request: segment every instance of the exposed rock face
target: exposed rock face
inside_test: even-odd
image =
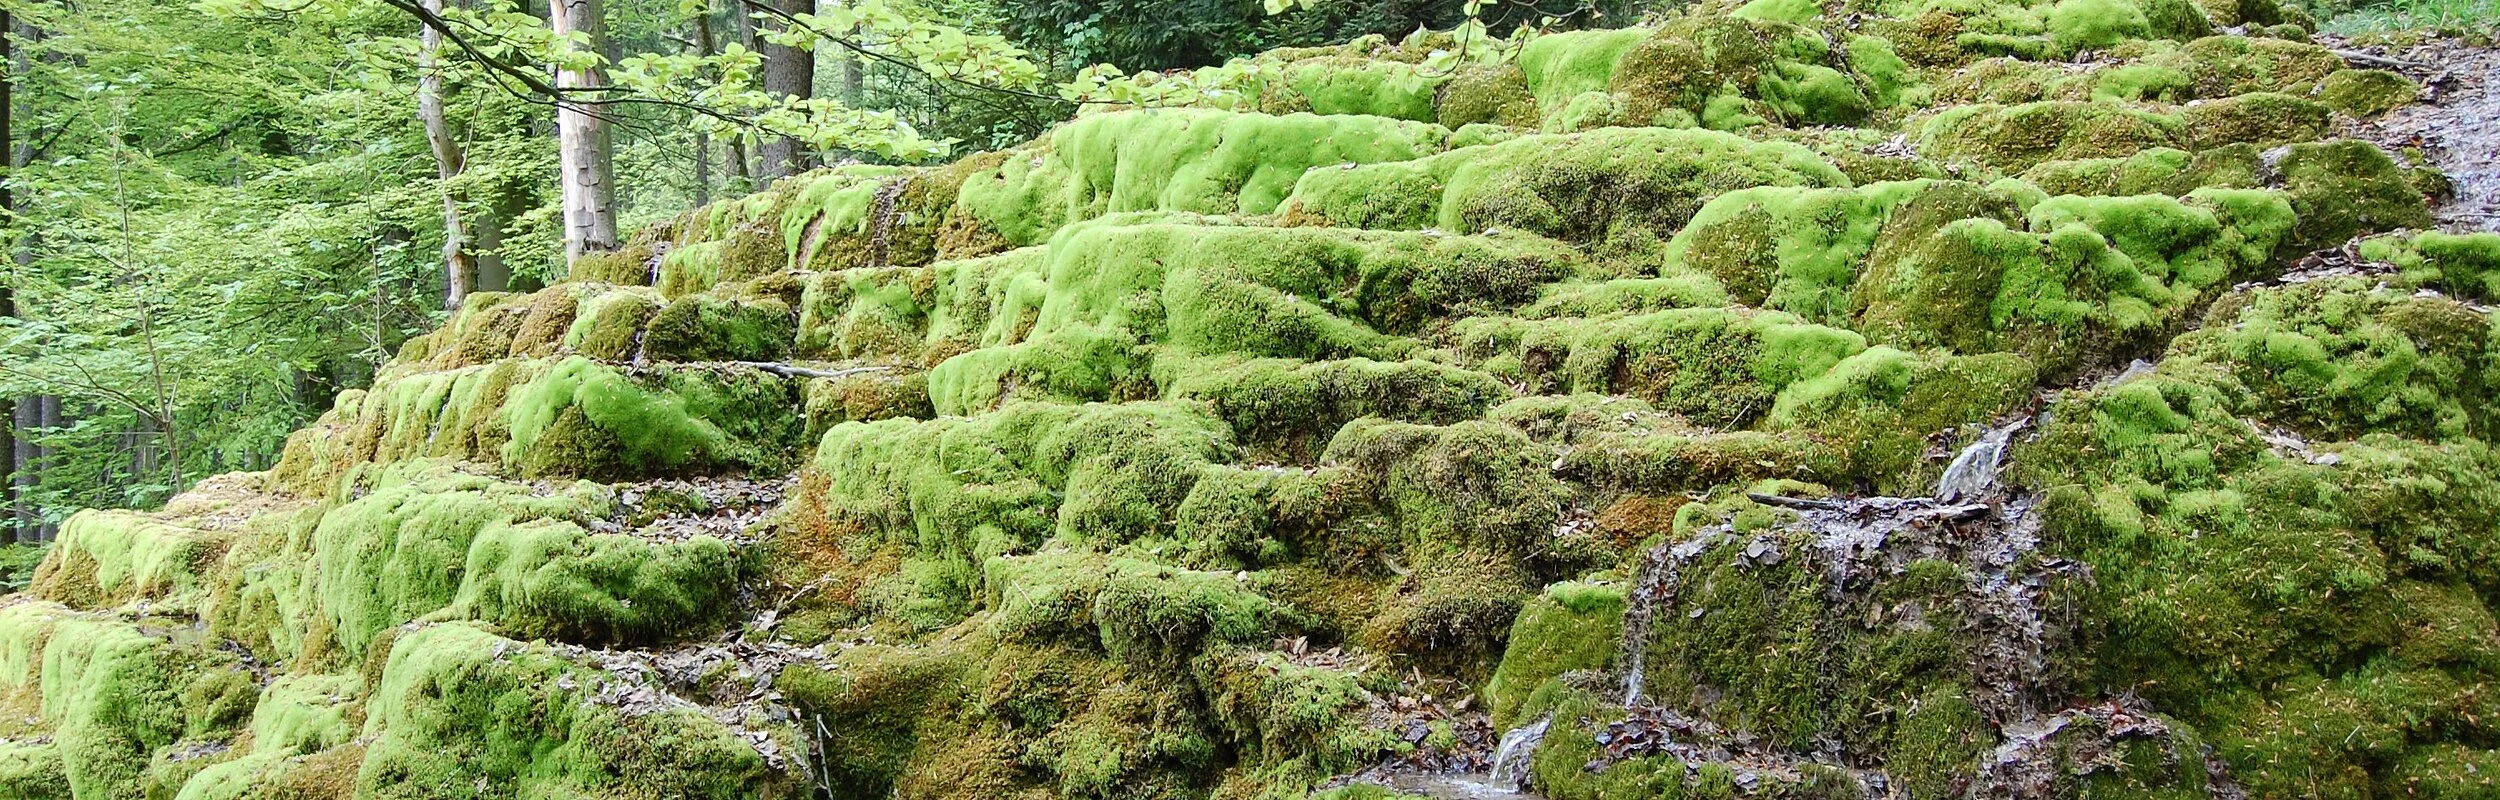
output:
[[[1545,35],[1500,64],[1427,67],[1437,37],[1275,53],[1205,108],[1089,112],[1025,147],[931,168],[842,166],[685,214],[535,295],[482,294],[290,444],[277,469],[213,480],[159,512],[88,512],[69,521],[30,589],[0,612],[0,796],[39,798],[1270,797],[1495,796],[1522,784],[1549,797],[2344,797],[2488,795],[2499,769],[2499,457],[2488,443],[2500,411],[2500,234],[2430,233],[2440,174],[2386,143],[2483,88],[2352,69],[2270,1],[2086,0],[1851,6],[1704,3],[1653,28]],[[1499,769],[1502,785],[1456,784],[1429,776]]]

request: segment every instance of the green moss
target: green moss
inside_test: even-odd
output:
[[[1462,567],[1478,567],[1477,554],[1496,554],[1513,558],[1533,552],[1550,532],[1567,491],[1552,474],[1553,453],[1510,427],[1482,422],[1464,422],[1440,428],[1366,418],[1346,425],[1329,445],[1323,461],[1355,467],[1400,532],[1411,565],[1423,568],[1442,558]]]
[[[1277,359],[1246,360],[1225,358],[1190,364],[1186,375],[1165,382],[1171,398],[1206,400],[1243,443],[1287,454],[1313,454],[1344,424],[1359,418],[1374,417],[1428,424],[1448,424],[1474,418],[1511,393],[1500,382],[1485,374],[1423,361],[1378,362],[1361,359],[1312,363]]]
[[[2106,47],[2129,38],[2142,38],[2152,33],[2148,15],[2135,3],[2124,0],[2059,0],[2048,13],[2046,22],[2053,42],[2062,51],[2070,53]]]
[[[654,268],[648,263],[653,255],[646,249],[631,249],[587,253],[573,260],[568,272],[567,281],[630,285],[651,285]]]
[[[1366,713],[1375,701],[1378,682],[1359,673],[1297,664],[1278,653],[1227,649],[1200,660],[1193,671],[1216,724],[1254,756],[1244,760],[1289,776],[1299,772],[1307,781],[1355,770],[1399,746],[1395,733],[1367,723]]]
[[[1510,632],[1501,663],[1483,690],[1495,729],[1506,730],[1523,722],[1519,713],[1531,691],[1568,671],[1609,669],[1618,650],[1625,603],[1622,587],[1604,584],[1560,583],[1549,586],[1521,610]]]
[[[501,456],[522,474],[608,478],[669,474],[729,465],[761,466],[776,463],[787,436],[796,434],[793,388],[782,379],[748,368],[666,370],[656,381],[638,381],[614,369],[577,357],[559,363],[515,390],[501,411],[512,435]]]
[[[1605,91],[1619,62],[1648,36],[1648,31],[1627,28],[1618,30],[1578,31],[1538,37],[1522,50],[1518,61],[1525,74],[1529,90],[1543,109],[1560,109],[1572,98],[1588,92]]]
[[[1204,649],[1221,644],[1264,641],[1271,636],[1271,619],[1277,613],[1269,601],[1233,573],[1178,570],[1132,559],[1066,554],[992,558],[983,568],[991,630],[1006,638],[1035,637],[1044,641],[1073,634],[1111,657],[1148,668],[1176,668],[1187,664]]]
[[[2049,195],[2069,194],[2115,196],[2150,194],[2185,196],[2200,188],[2258,188],[2263,160],[2257,146],[2236,144],[2192,153],[2174,148],[2154,148],[2120,158],[2089,159],[2043,162],[2021,173],[2021,180],[2034,184]]]
[[[1425,218],[1443,232],[1475,232],[1494,228],[1521,229],[1573,242],[1612,241],[1624,246],[1671,236],[1708,198],[1729,190],[1765,185],[1838,186],[1848,179],[1804,147],[1786,143],[1761,143],[1710,131],[1608,128],[1570,136],[1529,136],[1404,163],[1312,171],[1296,188],[1288,207],[1344,224],[1379,218],[1374,211],[1387,201],[1371,195],[1396,188],[1410,195],[1395,208],[1433,208],[1432,214],[1404,213],[1395,218],[1406,225]]]
[[[1820,324],[1844,324],[1850,315],[1850,289],[1879,238],[1892,224],[1895,209],[1907,204],[1927,205],[1973,194],[1978,187],[1921,180],[1875,184],[1853,189],[1756,188],[1731,192],[1709,202],[1664,250],[1668,269],[1692,268],[1713,274],[1737,303],[1790,312]]]
[[[2233,36],[2211,36],[2197,39],[2176,50],[2150,55],[2143,62],[2179,70],[2188,77],[2194,98],[2222,98],[2255,91],[2272,91],[2305,96],[2329,75],[2344,68],[2343,60],[2321,45],[2307,42]]]
[[[1515,64],[1505,64],[1498,66],[1474,66],[1459,69],[1441,86],[1437,103],[1437,122],[1455,131],[1472,124],[1491,123],[1516,127],[1534,127],[1540,119],[1535,96],[1531,94],[1526,73]]]
[[[2383,70],[2346,69],[2329,74],[2319,85],[2319,101],[2334,109],[2358,117],[2373,117],[2412,103],[2420,94],[2420,87],[2411,80],[2399,74]]]
[[[2236,381],[2240,407],[2274,422],[2340,440],[2379,430],[2433,441],[2483,435],[2497,409],[2485,397],[2494,341],[2486,318],[2451,301],[2371,291],[2356,280],[2333,280],[2238,295],[2217,306],[2213,318],[2220,323],[2178,338],[2173,353],[2195,356],[2218,367]]]
[[[2357,139],[2291,145],[2276,165],[2284,191],[2290,194],[2300,220],[2294,239],[2303,248],[2333,247],[2356,235],[2405,228],[2429,228],[2432,222],[2423,192],[2416,188],[2389,156],[2371,143]]]
[[[1568,273],[1581,259],[1559,243],[1523,236],[1446,237],[1388,232],[1351,234],[1319,229],[1097,223],[1072,227],[1053,240],[1046,280],[1011,288],[989,312],[980,340],[987,348],[948,359],[930,373],[932,399],[940,413],[965,413],[1022,396],[1085,400],[1151,397],[1158,381],[1146,342],[1182,353],[1216,353],[1312,359],[1399,358],[1415,346],[1397,335],[1418,329],[1440,315],[1526,303],[1542,284]]]
[[[299,615],[319,615],[338,647],[352,658],[363,653],[368,642],[383,631],[452,606],[467,583],[494,580],[493,572],[470,573],[473,547],[481,537],[504,543],[519,535],[504,529],[537,521],[596,514],[602,505],[596,498],[577,495],[536,496],[527,486],[456,474],[420,473],[387,485],[325,514],[308,539],[314,578],[298,585],[297,591],[313,595],[293,607]],[[489,557],[480,566],[501,566],[501,560]],[[299,616],[289,617],[296,625],[311,622]],[[467,589],[471,595],[494,586]],[[560,565],[550,579],[562,578]]]
[[[2376,237],[2361,242],[2359,252],[2364,258],[2395,264],[2408,284],[2486,302],[2500,298],[2500,233],[2455,234],[2423,232],[2418,234]]]
[[[539,647],[503,639],[464,624],[425,627],[398,637],[374,694],[364,734],[372,738],[357,786],[358,797],[455,798],[517,796],[586,796],[736,798],[779,796],[789,789],[767,769],[756,749],[731,730],[692,710],[666,710],[639,717],[587,701],[598,675]]]
[[[2048,101],[2010,106],[1975,104],[1954,107],[1928,118],[1916,131],[1923,152],[1947,160],[1965,160],[2008,171],[2020,171],[2047,161],[2094,158],[2120,158],[2148,148],[2178,146],[2187,132],[2178,118],[2110,103]]]
[[[66,782],[72,797],[137,797],[170,792],[182,776],[164,774],[167,753],[188,743],[227,743],[241,727],[259,689],[230,654],[215,650],[186,631],[150,631],[126,622],[77,615],[55,606],[28,604],[11,609],[0,626],[0,681],[40,695],[40,717],[51,725],[52,753],[26,752],[14,759],[24,771],[14,776],[17,781],[56,788]]]
[[[29,800],[70,800],[73,796],[70,783],[57,744],[10,743],[0,745],[0,790],[9,796]]]
[[[364,691],[359,677],[348,675],[283,676],[269,685],[251,716],[249,750],[232,760],[205,766],[183,783],[178,800],[215,800],[264,796],[275,793],[309,756],[349,744],[358,734],[356,698]]]
[[[2260,270],[2289,237],[2294,216],[2281,196],[2248,190],[2201,190],[2182,201],[2159,196],[2113,198],[2057,197],[2032,207],[2022,232],[1993,219],[1966,219],[1898,243],[1897,258],[1879,257],[1856,287],[1861,326],[1876,340],[1905,347],[1943,346],[1962,353],[2008,351],[2022,354],[2050,374],[2059,374],[2102,355],[2142,350],[2216,288]]]
[[[1863,338],[1846,330],[1814,325],[1782,312],[1708,308],[1669,310],[1629,317],[1537,321],[1481,317],[1453,327],[1464,351],[1479,358],[1512,358],[1523,367],[1521,378],[1535,391],[1588,392],[1629,395],[1711,427],[1739,427],[1767,412],[1776,393],[1792,382],[1819,374],[1865,347]]]
[[[701,295],[680,297],[652,317],[642,337],[643,355],[649,359],[676,361],[778,361],[787,356],[794,338],[793,316],[787,306],[775,300],[740,302]]]
[[[1261,105],[1271,107],[1282,105],[1296,111],[1307,111],[1322,115],[1367,115],[1429,123],[1447,117],[1446,112],[1436,113],[1435,97],[1446,77],[1412,63],[1347,56],[1332,56],[1293,61],[1278,68],[1279,77],[1268,86]],[[1490,117],[1457,123],[1490,121]],[[1446,127],[1459,127],[1443,121]]]
[[[887,611],[918,619],[951,621],[967,612],[979,580],[978,563],[1001,554],[1032,551],[1048,538],[1109,545],[1170,536],[1176,510],[1209,464],[1231,448],[1224,425],[1186,406],[1142,403],[1084,407],[1019,403],[973,419],[903,420],[837,425],[825,434],[812,468],[827,479],[822,491],[802,498],[812,512],[867,537],[906,548],[918,566],[904,570],[894,588],[869,601]]]
[[[63,523],[49,558],[36,570],[29,592],[34,596],[87,608],[107,607],[142,600],[180,610],[195,609],[202,598],[204,572],[224,554],[226,538],[207,532],[191,529],[133,512],[92,510],[77,513]]]
[[[634,355],[642,329],[663,307],[656,294],[647,291],[622,290],[597,293],[583,300],[563,340],[564,346],[586,357],[604,360],[628,360]]]
[[[895,269],[857,269],[815,274],[808,279],[800,308],[798,351],[805,354],[847,358],[900,358],[918,361],[928,344],[927,330],[934,305],[965,302],[963,298],[937,295],[939,280],[946,276],[943,270]],[[979,312],[986,313],[990,304],[975,296]]]
[[[1087,115],[1058,128],[1024,155],[1013,156],[995,169],[970,176],[961,187],[960,208],[1016,244],[1040,244],[1061,226],[1111,213],[1154,210],[1205,213],[1268,213],[1282,201],[1307,168],[1404,160],[1436,152],[1449,133],[1440,126],[1375,117],[1292,115],[1282,117],[1201,110],[1161,110]]]
[[[1851,467],[1891,491],[1913,495],[1933,484],[1923,466],[1930,436],[1936,432],[1985,423],[2020,408],[2030,399],[2037,373],[2030,361],[2011,354],[1968,356],[1913,354],[1878,345],[1844,361],[1825,374],[1793,385],[1782,392],[1765,427],[1821,435],[1828,440],[1847,443]]]
[[[2297,142],[2315,141],[2328,129],[2328,107],[2308,100],[2272,92],[2255,92],[2191,105],[2179,112],[2187,133],[2185,140],[2192,148],[2202,150],[2236,144],[2249,144],[2264,148]]]
[[[481,528],[468,545],[459,593],[450,608],[454,616],[492,621],[518,635],[592,644],[643,643],[699,638],[728,619],[738,575],[737,556],[726,543],[707,535],[680,542],[652,542],[621,534],[591,534],[569,521],[537,520]]]

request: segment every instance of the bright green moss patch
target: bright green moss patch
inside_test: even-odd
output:
[[[1160,110],[1084,115],[992,170],[968,176],[962,187],[959,207],[1015,244],[1038,244],[1063,225],[1112,213],[1156,210],[1221,214],[1270,212],[1284,199],[1307,168],[1405,160],[1437,152],[1448,132],[1436,125],[1377,117],[1292,115],[1282,117],[1201,110]]]
[[[2496,412],[2488,388],[2497,341],[2488,317],[2443,299],[2413,298],[2394,292],[2372,291],[2358,281],[2346,279],[2235,295],[2215,308],[2216,325],[2178,338],[2173,353],[2200,358],[2235,379],[2239,408],[2275,423],[2339,440],[2373,431],[2393,432],[2419,439],[2446,440],[2484,436]]]
[[[1947,160],[1966,160],[2008,171],[2019,171],[2047,161],[2089,158],[2119,158],[2147,148],[2178,146],[2187,132],[2178,118],[2115,104],[2063,101],[2049,101],[2010,106],[1975,104],[1953,107],[1929,118],[1918,130],[1922,152]]]
[[[1684,224],[1709,198],[1726,191],[1760,185],[1841,186],[1849,180],[1806,148],[1786,143],[1762,143],[1711,131],[1609,128],[1575,135],[1529,136],[1404,163],[1311,172],[1295,190],[1290,206],[1342,225],[1357,225],[1371,219],[1403,228],[1426,224],[1446,232],[1478,232],[1493,228],[1521,229],[1572,242],[1614,241],[1626,246],[1662,240]],[[1402,193],[1394,208],[1408,209],[1383,220],[1375,210],[1390,201],[1372,195],[1386,190]]]
[[[199,601],[205,572],[225,552],[225,537],[186,528],[144,515],[129,512],[93,510],[79,513],[64,523],[51,555],[37,571],[28,590],[35,596],[90,609],[143,600],[180,609],[194,608]]]
[[[1528,89],[1544,109],[1560,109],[1573,97],[1606,89],[1620,61],[1647,38],[1647,32],[1635,28],[1606,31],[1579,31],[1540,37],[1523,50],[1518,60],[1526,75]]]
[[[726,543],[705,535],[682,542],[653,542],[622,534],[590,534],[569,521],[537,520],[482,528],[467,548],[462,585],[451,609],[455,616],[492,621],[519,636],[588,643],[648,643],[699,637],[726,620],[738,576],[737,556]]]
[[[364,733],[373,739],[356,786],[359,798],[451,798],[516,796],[571,796],[740,798],[778,796],[788,788],[768,770],[754,748],[729,729],[691,710],[671,709],[640,716],[589,701],[599,675],[542,648],[497,637],[468,625],[445,623],[398,636],[372,698]]]
[[[793,315],[786,305],[776,300],[741,302],[700,295],[679,297],[651,319],[647,326],[642,343],[645,357],[656,360],[683,361],[778,361],[787,356],[794,338]]]
[[[2319,101],[2335,109],[2359,117],[2372,117],[2411,103],[2418,97],[2421,88],[2405,76],[2383,70],[2346,69],[2331,74],[2319,85]]]
[[[1337,56],[1299,60],[1280,67],[1280,78],[1270,83],[1261,101],[1264,110],[1306,111],[1322,115],[1366,115],[1430,123],[1444,117],[1435,110],[1435,95],[1447,76],[1437,75],[1416,64],[1348,56]]]
[[[1923,465],[1930,435],[1962,426],[1986,424],[2028,402],[2038,374],[2032,362],[2006,353],[1971,356],[1913,354],[1878,345],[1844,361],[1825,374],[1793,385],[1781,393],[1765,427],[1821,435],[1827,440],[1847,444],[1852,468],[1892,492],[1912,496],[1933,485],[1929,472],[1941,465]]]
[[[1230,437],[1222,424],[1185,405],[1146,404],[1072,406],[1020,403],[973,419],[901,420],[837,425],[825,434],[812,468],[827,479],[822,493],[805,498],[811,512],[868,538],[906,548],[915,564],[871,601],[894,613],[961,617],[979,584],[978,564],[994,556],[1032,550],[1051,537],[1108,545],[1169,535],[1176,510],[1211,462],[1229,453]]]
[[[50,743],[11,743],[0,744],[0,793],[27,800],[72,800],[71,786],[57,745]]]
[[[2337,140],[2326,142],[2292,145],[2276,164],[2284,190],[2291,195],[2300,220],[2295,239],[2304,247],[2316,248],[2336,245],[2358,234],[2408,228],[2428,228],[2431,224],[2426,199],[2388,155],[2366,140]]]
[[[1881,235],[1904,236],[1903,229],[1918,226],[1925,215],[1916,210],[1894,223],[1894,210],[1905,205],[1918,210],[1936,205],[1975,206],[1973,212],[2011,214],[2013,204],[1973,185],[1922,181],[1873,184],[1853,189],[1753,188],[1723,195],[1709,202],[1665,248],[1668,269],[1692,268],[1714,275],[1736,303],[1789,312],[1819,324],[1846,324],[1851,313],[1850,291]]]
[[[2459,234],[2424,232],[2407,236],[2376,237],[2362,242],[2359,251],[2365,258],[2396,264],[2406,282],[2466,298],[2488,302],[2500,298],[2500,234],[2489,233]]]
[[[407,476],[325,514],[310,536],[311,567],[318,575],[297,590],[315,593],[313,603],[298,608],[319,614],[340,649],[352,656],[362,654],[367,643],[384,630],[449,607],[462,592],[464,582],[492,580],[494,574],[468,572],[473,544],[490,530],[498,540],[512,537],[503,529],[532,521],[598,511],[598,499],[577,495],[536,496],[527,486],[478,477],[437,472]]]
[[[2305,99],[2272,92],[2256,92],[2189,105],[2178,113],[2186,131],[2185,141],[2192,149],[2203,150],[2237,144],[2247,144],[2262,148],[2318,139],[2327,131],[2329,107]]]
[[[2277,194],[2246,190],[2199,190],[2184,201],[2152,195],[2120,198],[2056,197],[2037,203],[2026,216],[2025,232],[1993,219],[1963,219],[1896,246],[1897,258],[1878,259],[1855,287],[1860,327],[1878,341],[1905,347],[1941,346],[1963,353],[2006,351],[2021,354],[2053,375],[2100,357],[2144,350],[2216,288],[2265,268],[2294,231],[2293,205]]]
[[[1621,646],[1618,642],[1625,605],[1622,587],[1604,584],[1560,583],[1549,586],[1521,610],[1510,632],[1507,647],[1499,667],[1483,689],[1495,728],[1505,730],[1522,722],[1518,712],[1531,691],[1568,671],[1608,669]]]
[[[616,369],[577,357],[561,362],[516,388],[501,410],[511,438],[501,449],[502,459],[520,474],[617,478],[777,463],[797,430],[793,389],[788,381],[749,367],[671,368],[656,376],[630,377]]]
[[[1212,359],[1187,365],[1185,376],[1169,381],[1171,398],[1207,400],[1243,443],[1272,448],[1284,453],[1314,454],[1343,424],[1359,418],[1376,417],[1430,424],[1447,424],[1477,417],[1494,404],[1509,397],[1509,389],[1488,375],[1430,362],[1378,362],[1361,359],[1312,363],[1277,359]]]
[[[2489,584],[2488,571],[2477,566],[2495,531],[2479,509],[2493,491],[2489,447],[2479,442],[2433,445],[2370,432],[2356,442],[2311,444],[2307,453],[2285,452],[2232,412],[2233,395],[2216,388],[2190,360],[2144,378],[2062,400],[2038,444],[2017,452],[2014,463],[2048,486],[2049,544],[2092,563],[2096,581],[2079,591],[2079,663],[2095,683],[2132,685],[2213,740],[2252,793],[2311,794],[2351,793],[2393,774],[2391,765],[2445,751],[2429,727],[2471,712],[2458,706],[2460,642],[2442,631],[2473,630],[2485,609],[2436,583]],[[2393,646],[2421,654],[2419,661],[2376,656]]]
[[[1768,411],[1774,396],[1790,382],[1817,375],[1865,347],[1865,340],[1852,332],[1807,323],[1790,314],[1736,309],[1676,309],[1635,316],[1593,320],[1525,320],[1486,317],[1464,322],[1453,330],[1468,353],[1521,366],[1518,378],[1540,392],[1592,392],[1630,395],[1709,427],[1740,427]]]
[[[151,632],[123,622],[63,614],[54,616],[42,641],[39,683],[41,716],[49,724],[62,775],[75,797],[142,797],[154,792],[169,793],[188,773],[165,774],[167,751],[192,742],[230,742],[251,711],[259,688],[230,655],[180,633]],[[20,778],[41,785],[56,785],[41,761],[30,766],[36,774]],[[0,626],[15,629],[31,620],[14,616]],[[6,635],[10,651],[31,643]]]
[[[1184,665],[1204,648],[1221,644],[1258,642],[1269,634],[1275,609],[1256,587],[1231,573],[1178,570],[1132,559],[1065,554],[1005,556],[988,561],[983,568],[990,628],[1003,637],[1035,637],[1044,640],[1073,634],[1112,657],[1150,667]]]
[[[1167,224],[1121,225],[1105,222],[1072,227],[1053,240],[1046,282],[1006,284],[979,339],[987,348],[948,359],[930,373],[931,399],[941,414],[975,411],[1020,397],[1084,400],[1144,398],[1178,376],[1154,376],[1149,342],[1183,353],[1218,353],[1311,359],[1397,359],[1415,346],[1397,335],[1415,330],[1443,315],[1505,308],[1530,301],[1540,286],[1574,271],[1581,257],[1556,242],[1520,235],[1449,237],[1404,233]]]
[[[2183,196],[2202,188],[2258,188],[2261,184],[2262,157],[2257,147],[2243,144],[2192,152],[2171,148],[2158,148],[2140,151],[2122,158],[2083,159],[2045,162],[2027,169],[2019,177],[2050,195],[2090,195],[2119,196],[2149,194]]]
[[[939,305],[968,304],[977,307],[956,312],[988,313],[991,302],[985,287],[960,287],[971,291],[938,295],[939,278],[956,278],[961,269],[857,269],[815,274],[808,279],[799,310],[797,351],[810,356],[850,358],[895,358],[918,361],[925,352],[930,315]]]

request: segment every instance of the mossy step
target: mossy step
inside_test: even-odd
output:
[[[614,498],[606,488],[585,483],[557,490],[458,473],[438,463],[416,462],[388,468],[355,499],[326,510],[304,532],[235,551],[214,605],[205,616],[214,629],[260,649],[273,661],[337,652],[352,664],[380,634],[417,619],[477,619],[518,635],[592,644],[649,643],[700,635],[726,622],[740,566],[732,546],[710,535],[656,542],[625,533],[593,533],[584,525],[610,516]]]
[[[179,613],[198,609],[213,565],[223,555],[231,535],[185,527],[181,522],[135,512],[88,509],[63,522],[60,535],[29,587],[29,595],[90,610],[143,601],[164,611]]]

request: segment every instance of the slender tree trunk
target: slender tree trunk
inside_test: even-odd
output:
[[[471,235],[475,242],[473,255],[477,271],[477,278],[474,288],[478,291],[506,291],[511,287],[511,268],[501,254],[502,218],[490,204],[476,219]]]
[[[711,184],[711,144],[709,134],[699,126],[694,133],[695,161],[694,165],[695,203],[698,208],[710,204]],[[708,60],[717,53],[713,42],[712,7],[708,1],[704,8],[692,18],[694,29],[692,37],[697,57]]]
[[[13,441],[12,458],[18,469],[10,480],[16,501],[13,524],[15,541],[23,542],[40,541],[41,535],[39,512],[35,505],[34,492],[40,479],[41,451],[32,434],[41,424],[42,400],[36,397],[21,397],[12,402],[12,427],[18,432]]]
[[[6,175],[0,175],[0,213],[9,214],[9,224],[5,229],[15,230],[16,201],[8,180],[14,178],[18,162],[14,125],[14,83],[18,74],[15,67],[12,39],[15,29],[14,15],[4,7],[0,7],[0,64],[10,71],[6,79],[0,81],[0,159],[6,162]],[[17,405],[14,399],[0,398],[0,404],[12,409],[10,424],[0,427],[0,539],[15,541],[24,537],[17,523],[17,493],[15,479],[17,464],[17,426],[14,411]],[[16,314],[13,281],[0,281],[0,317],[12,317]]]
[[[585,254],[616,249],[620,243],[614,206],[613,157],[604,107],[596,104],[596,92],[568,94],[558,109],[558,121],[567,264]],[[581,34],[586,52],[604,53],[605,41],[600,0],[555,0],[551,9],[551,25],[560,38]],[[602,67],[558,70],[557,85],[559,89],[598,89],[608,85]]]
[[[759,52],[763,57],[761,88],[768,94],[805,100],[814,96],[814,57],[812,51],[773,43],[763,34],[787,29],[787,22],[776,16],[768,15],[758,21]],[[810,168],[802,142],[791,136],[768,136],[758,142],[759,177],[766,182],[797,174]],[[762,0],[781,11],[793,14],[813,12],[815,0]]]
[[[62,426],[62,416],[60,398],[56,396],[39,397],[36,427],[47,430],[56,429]],[[35,448],[37,477],[42,471],[54,467],[57,454],[51,446],[40,446]],[[41,515],[39,508],[35,520],[38,530],[37,540],[50,542],[57,537],[57,525]]]
[[[452,186],[465,168],[465,155],[453,136],[444,108],[444,82],[439,55],[443,40],[440,32],[430,26],[420,25],[420,45],[417,68],[419,74],[417,100],[418,112],[443,185],[440,190],[444,213],[445,240],[443,254],[446,271],[445,306],[456,310],[476,287],[479,269],[469,252],[469,234],[461,212],[461,193]],[[421,0],[428,12],[440,15],[444,8],[443,0]]]

